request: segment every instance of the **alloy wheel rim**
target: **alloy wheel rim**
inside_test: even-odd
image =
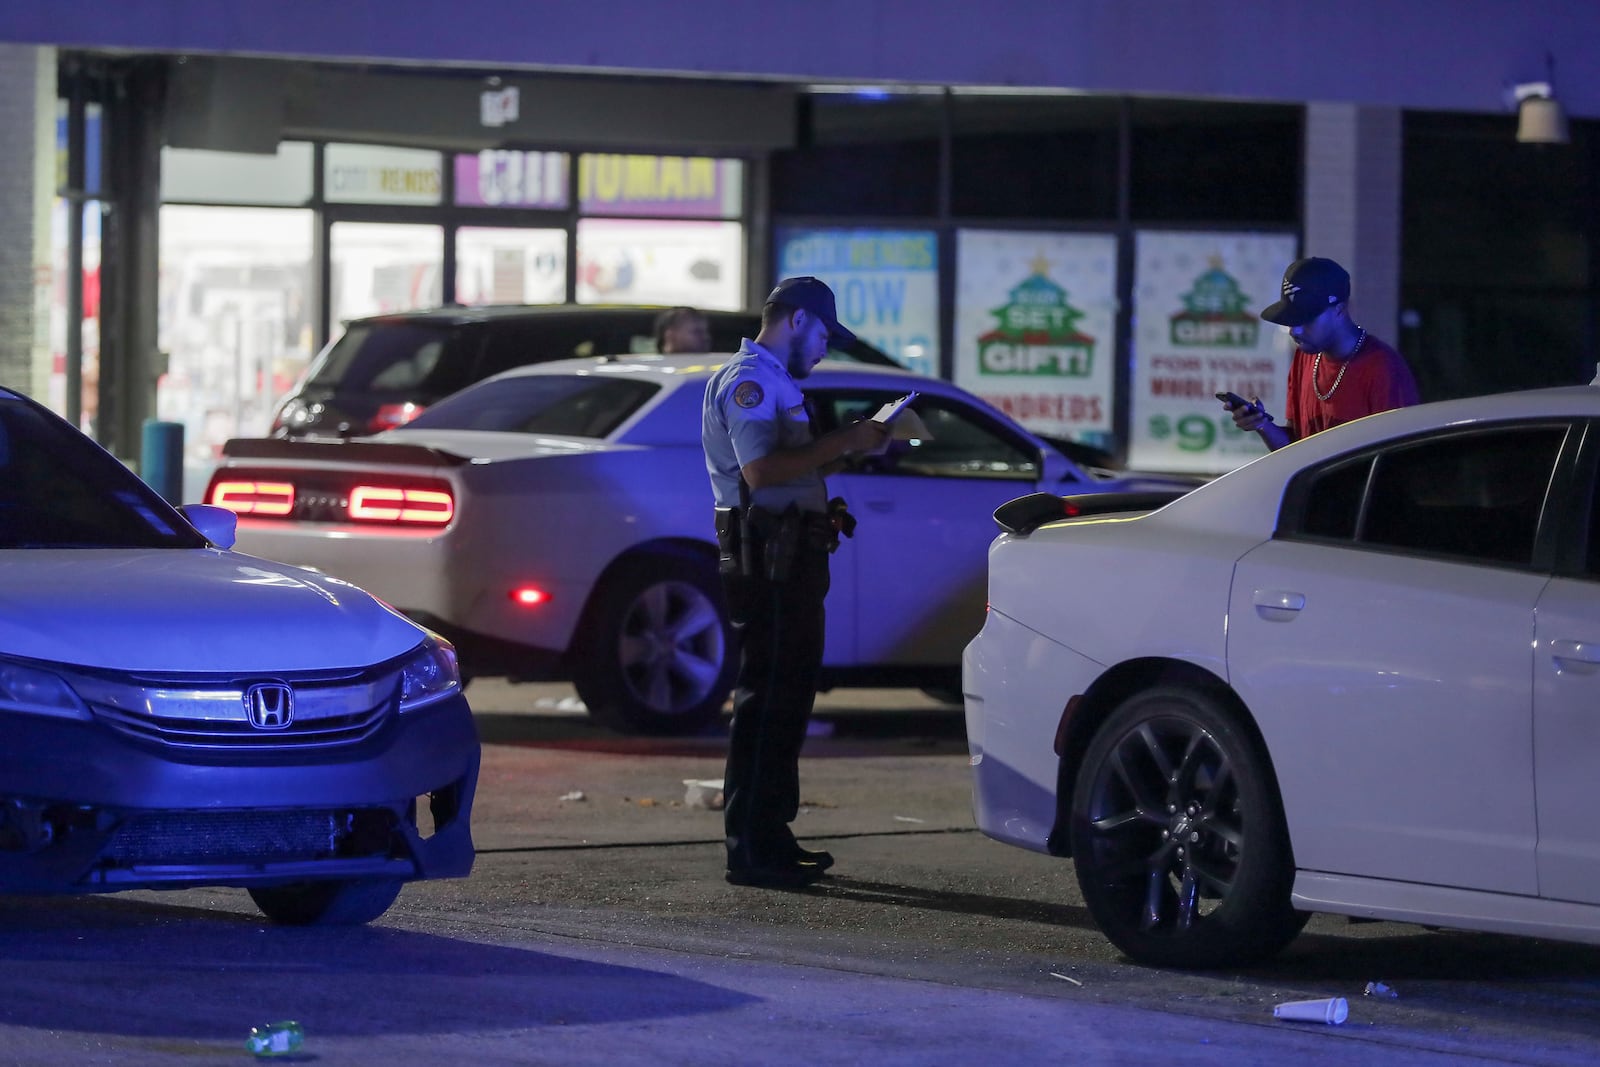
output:
[[[1139,928],[1146,933],[1180,933],[1190,929],[1227,902],[1246,846],[1238,782],[1232,758],[1207,730],[1189,719],[1172,716],[1146,719],[1119,739],[1094,783],[1088,822],[1099,879]]]
[[[677,581],[656,583],[643,589],[624,613],[618,653],[622,676],[633,697],[657,714],[682,714],[706,701],[721,673],[726,652],[722,622],[715,604],[695,585]]]

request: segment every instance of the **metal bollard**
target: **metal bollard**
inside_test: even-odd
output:
[[[148,419],[143,422],[139,470],[143,480],[171,504],[182,504],[183,479],[184,426],[180,423]]]

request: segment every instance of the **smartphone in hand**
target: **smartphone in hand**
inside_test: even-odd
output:
[[[1243,408],[1251,408],[1255,405],[1229,390],[1215,393],[1216,398],[1230,411]]]

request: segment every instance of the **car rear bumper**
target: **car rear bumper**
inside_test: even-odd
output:
[[[1069,697],[1085,691],[1102,667],[991,609],[981,631],[966,648],[963,661],[963,688],[973,790],[974,819],[980,830],[995,839],[1037,851],[1045,851],[1058,815],[1056,790],[1061,762],[1052,745]]]
[[[210,885],[259,886],[313,879],[460,877],[470,873],[474,857],[470,820],[481,754],[470,710],[460,694],[401,717],[370,740],[313,754],[270,752],[216,756],[132,741],[98,722],[78,722],[24,714],[0,714],[0,728],[7,741],[0,770],[0,892],[89,892]]]
[[[568,647],[595,579],[587,567],[572,561],[561,575],[525,566],[520,560],[552,555],[533,543],[513,554],[486,542],[459,523],[444,532],[392,531],[350,525],[325,527],[247,519],[239,522],[237,551],[317,571],[357,586],[453,641],[462,656],[464,668],[476,676],[505,674],[530,680],[560,680],[566,676],[552,671],[554,659]],[[513,589],[530,581],[548,594],[548,600],[534,607],[519,606],[510,595]]]

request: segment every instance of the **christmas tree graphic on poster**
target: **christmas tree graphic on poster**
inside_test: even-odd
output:
[[[957,275],[955,381],[1036,432],[1061,436],[1110,430],[1114,371],[1116,246],[1113,238],[1105,236],[991,231],[960,231],[957,236]]]
[[[1291,345],[1285,330],[1259,320],[1259,311],[1277,298],[1283,268],[1296,257],[1296,241],[1290,235],[1143,231],[1136,235],[1134,303],[1128,464],[1135,468],[1181,472],[1222,473],[1266,453],[1258,434],[1240,432],[1214,395],[1222,390],[1261,398],[1268,410],[1281,414]]]

